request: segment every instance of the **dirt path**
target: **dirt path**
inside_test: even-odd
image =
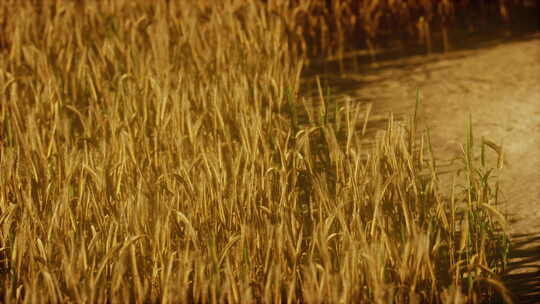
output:
[[[501,180],[505,203],[503,210],[510,215],[510,229],[514,244],[510,266],[505,279],[516,296],[516,303],[540,303],[540,33],[534,33],[517,39],[493,40],[482,45],[445,54],[413,56],[391,60],[383,60],[376,66],[361,67],[354,73],[340,74],[327,68],[323,76],[337,93],[347,95],[355,100],[372,102],[376,112],[392,111],[410,113],[415,99],[416,89],[419,88],[423,97],[421,114],[424,125],[430,128],[436,155],[443,159],[449,159],[460,152],[460,144],[464,143],[466,136],[466,127],[471,113],[474,134],[476,138],[485,137],[498,144],[502,144],[507,162]]]

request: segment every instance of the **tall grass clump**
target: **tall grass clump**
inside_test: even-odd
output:
[[[430,302],[443,303],[479,302],[507,292],[497,277],[504,265],[504,219],[496,209],[497,196],[487,164],[477,163],[472,139],[465,146],[463,160],[464,187],[446,196],[440,188],[435,160],[429,152],[427,138],[416,132],[414,116],[407,125],[392,122],[373,139],[373,148],[364,147],[367,116],[356,104],[332,105],[320,87],[320,108],[311,108],[297,90],[304,57],[289,48],[286,20],[261,3],[240,0],[132,1],[53,2],[7,1],[1,3],[3,14],[0,65],[0,267],[1,301],[7,303],[62,302],[116,303],[134,302],[191,303],[315,302],[372,303]]]

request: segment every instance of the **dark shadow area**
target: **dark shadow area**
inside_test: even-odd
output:
[[[513,241],[510,253],[510,262],[503,276],[503,280],[508,288],[511,292],[515,303],[540,303],[540,267],[537,265],[540,260],[540,235],[535,235],[517,234],[512,236]]]
[[[517,8],[512,9],[512,16],[508,22],[503,22],[494,17],[489,20],[484,20],[474,25],[468,20],[457,21],[448,28],[449,41],[450,45],[448,49],[444,49],[443,38],[441,32],[435,30],[431,36],[432,45],[431,50],[424,44],[413,37],[403,37],[401,30],[396,30],[376,41],[378,47],[375,51],[376,62],[372,62],[372,54],[364,48],[344,54],[343,58],[335,58],[323,60],[313,60],[304,72],[303,77],[308,79],[317,75],[357,72],[368,73],[390,68],[406,68],[406,66],[398,62],[391,65],[384,65],[388,61],[401,60],[414,56],[443,54],[449,56],[456,52],[470,50],[478,50],[492,47],[506,43],[531,40],[540,29],[540,14],[537,7]],[[474,17],[472,12],[469,19]]]

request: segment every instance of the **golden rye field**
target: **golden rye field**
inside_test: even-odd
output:
[[[332,53],[344,48],[344,37],[329,35],[317,14],[333,21],[325,12],[321,1],[248,1],[242,0],[118,1],[2,1],[0,35],[0,302],[9,303],[155,303],[450,303],[477,302],[498,298],[509,300],[507,291],[497,277],[505,267],[509,245],[503,216],[497,209],[497,169],[483,162],[485,153],[493,153],[487,141],[475,146],[472,131],[464,141],[461,176],[464,184],[447,190],[440,186],[435,158],[430,152],[429,138],[416,130],[414,114],[407,124],[392,122],[373,139],[370,148],[363,145],[368,114],[354,103],[332,105],[321,88],[320,107],[312,109],[299,90],[301,71],[310,53]],[[379,1],[363,1],[362,5],[377,7]]]

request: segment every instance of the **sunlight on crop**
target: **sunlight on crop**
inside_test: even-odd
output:
[[[138,1],[113,1],[44,1],[37,5],[27,1],[4,1],[2,5],[0,73],[0,266],[1,302],[96,303],[406,303],[449,303],[480,302],[496,295],[507,298],[507,291],[498,278],[505,266],[509,241],[504,229],[505,221],[498,208],[496,179],[487,178],[500,172],[475,160],[484,145],[464,138],[461,172],[455,179],[467,182],[445,190],[439,185],[437,169],[426,134],[417,129],[414,114],[406,124],[391,120],[366,142],[371,108],[350,102],[335,104],[319,85],[319,108],[312,108],[298,88],[302,69],[309,56],[339,50],[344,36],[332,36],[316,10],[324,1]],[[375,35],[378,12],[365,1],[372,23],[361,24],[363,31]],[[353,7],[346,1],[338,1],[344,10]],[[353,24],[355,15],[343,10]],[[339,29],[347,24],[330,23]]]

